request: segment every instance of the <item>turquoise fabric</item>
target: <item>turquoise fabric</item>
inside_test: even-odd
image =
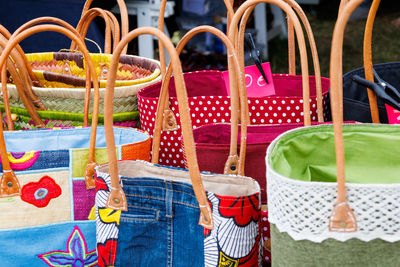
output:
[[[89,148],[90,134],[91,128],[78,128],[76,129],[50,130],[35,130],[4,132],[8,151],[18,152],[21,151],[32,151],[55,150],[59,150],[75,148]],[[135,129],[113,127],[114,131],[115,141],[117,146],[121,145],[134,143],[143,141],[147,139],[148,135],[144,132],[140,132]],[[96,148],[102,147],[106,147],[104,127],[100,126],[97,128],[96,143]]]

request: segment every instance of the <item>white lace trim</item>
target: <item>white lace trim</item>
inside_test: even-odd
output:
[[[400,184],[346,184],[348,203],[356,215],[358,231],[350,233],[329,232],[329,218],[336,202],[337,184],[333,183],[299,181],[282,176],[269,167],[267,171],[267,182],[269,221],[277,226],[279,231],[288,233],[295,240],[307,240],[319,243],[330,238],[344,242],[345,241],[354,238],[367,242],[376,239],[392,242],[400,241]],[[268,166],[268,159],[279,137],[268,148],[266,160]]]

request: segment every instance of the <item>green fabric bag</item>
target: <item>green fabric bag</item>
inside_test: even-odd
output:
[[[360,124],[348,124],[342,125],[343,119],[341,58],[345,26],[352,12],[363,0],[342,1],[332,40],[332,47],[330,67],[331,75],[331,100],[333,125],[324,125],[300,128],[282,134],[268,148],[266,161],[267,165],[267,183],[269,218],[271,225],[272,264],[275,267],[286,266],[329,266],[354,267],[363,266],[400,266],[400,167],[400,125]],[[380,0],[374,0],[367,23],[366,36],[372,32],[371,21],[375,16]],[[367,52],[365,66],[372,66]]]

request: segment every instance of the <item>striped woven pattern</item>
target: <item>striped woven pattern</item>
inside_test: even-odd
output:
[[[67,98],[53,97],[44,96],[40,98],[41,102],[46,106],[47,110],[52,111],[61,111],[71,113],[84,113],[84,99]],[[123,98],[114,98],[114,113],[120,113],[138,111],[137,100],[137,95],[133,95]],[[10,97],[9,100],[11,106],[13,107],[24,108],[23,102],[18,96],[16,97]],[[103,109],[104,103],[104,99],[100,98],[99,114],[104,114]],[[93,100],[91,100],[89,113],[92,113]],[[2,99],[0,99],[0,104],[3,105],[4,104]]]
[[[27,58],[30,63],[35,74],[44,87],[51,88],[66,88],[85,87],[85,80],[86,74],[83,57],[81,53],[65,52],[48,52],[46,53],[40,53],[26,54]],[[122,55],[119,61],[119,67],[117,73],[117,77],[116,86],[122,86],[133,85],[151,81],[158,77],[160,73],[158,62],[149,59],[130,55]],[[108,68],[112,55],[110,54],[98,54],[92,53],[91,56],[93,62],[100,82],[100,87],[104,88],[106,83]]]
[[[70,113],[59,111],[45,111],[38,111],[38,113],[45,125],[45,128],[66,127],[78,127],[83,125],[83,113]],[[13,121],[15,130],[37,129],[34,123],[31,119],[26,109],[22,108],[11,107],[11,112],[17,115],[15,121]],[[118,126],[129,127],[135,128],[139,126],[139,114],[137,110],[132,112],[127,112],[115,114],[113,115],[114,125]],[[99,115],[98,122],[101,126],[104,122],[104,115]],[[4,111],[4,107],[2,104],[0,108],[3,113]],[[90,120],[92,115],[89,115]],[[5,121],[5,118],[2,119]]]

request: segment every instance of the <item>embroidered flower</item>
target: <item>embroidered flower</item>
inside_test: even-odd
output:
[[[59,266],[82,267],[89,267],[97,265],[97,255],[95,249],[88,252],[86,241],[82,233],[76,225],[67,242],[67,251],[51,251],[37,256],[45,262],[50,266]]]
[[[33,151],[31,152],[14,152],[8,153],[8,158],[10,162],[10,165],[13,170],[25,170],[29,168],[36,162],[39,157],[40,153],[40,151]],[[1,158],[0,161],[1,163]]]
[[[44,176],[37,182],[32,182],[27,184],[22,187],[21,194],[21,198],[22,200],[31,204],[39,208],[46,207],[49,203],[51,199],[56,198],[60,196],[62,192],[61,188],[52,178],[48,176]]]
[[[233,218],[236,224],[240,226],[244,226],[248,225],[252,221],[257,222],[260,217],[259,194],[254,194],[250,196],[239,197],[235,198],[236,197],[224,197],[216,196],[220,199],[219,210],[220,214],[225,217]]]
[[[98,265],[101,267],[111,266],[115,266],[116,256],[117,240],[109,239],[104,245],[102,244],[98,244],[97,247],[98,254],[99,256],[98,261]]]

